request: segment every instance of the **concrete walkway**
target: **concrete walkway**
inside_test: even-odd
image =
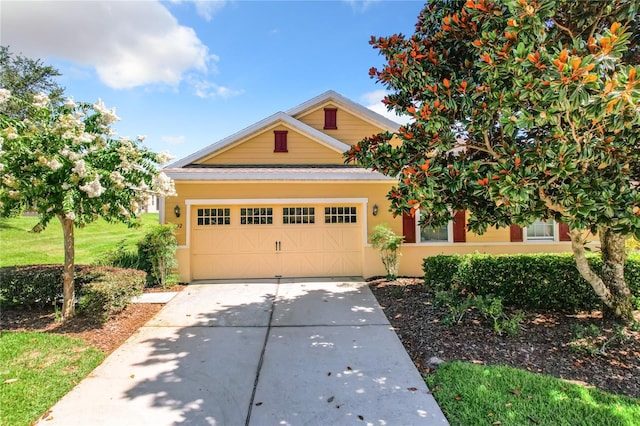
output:
[[[233,425],[443,425],[447,422],[369,289],[363,282],[344,280],[329,280],[321,282],[288,282],[198,283],[190,285],[176,296],[153,318],[56,405],[40,425]]]

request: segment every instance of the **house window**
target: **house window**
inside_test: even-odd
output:
[[[337,129],[337,109],[335,108],[324,108],[325,119],[324,128],[325,129],[333,129],[333,130]]]
[[[230,225],[230,208],[198,208],[197,211],[197,225],[200,226],[226,225]]]
[[[357,212],[356,207],[325,207],[325,224],[346,223],[357,223]]]
[[[315,207],[289,207],[287,208],[283,208],[283,224],[311,224],[315,223]]]
[[[274,130],[274,152],[288,152],[287,145],[287,135],[288,131],[280,131],[276,130],[275,132]]]
[[[445,225],[440,227],[422,226],[419,225],[419,212],[415,220],[415,235],[419,237],[415,239],[411,242],[424,243],[466,243],[466,212],[463,210],[452,212],[452,219]]]
[[[526,227],[527,240],[544,240],[553,241],[555,238],[555,224],[554,220],[548,221],[537,220],[530,225]]]
[[[263,207],[261,208],[241,208],[240,215],[240,223],[243,225],[258,225],[273,224],[273,209],[269,207]]]
[[[420,242],[449,242],[449,224],[441,227],[436,227],[424,226],[420,228]]]

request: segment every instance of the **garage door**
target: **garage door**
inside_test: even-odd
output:
[[[191,209],[191,263],[193,279],[230,278],[300,277],[341,276],[362,276],[363,225],[360,218],[361,206],[340,204],[312,205],[289,205],[193,205]]]

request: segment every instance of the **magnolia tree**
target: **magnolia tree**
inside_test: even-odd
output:
[[[136,215],[140,206],[152,195],[166,196],[175,194],[173,181],[158,171],[158,166],[169,161],[170,157],[164,153],[155,153],[142,146],[143,136],[133,140],[125,137],[115,138],[111,126],[118,119],[114,109],[107,109],[101,100],[94,104],[76,103],[70,98],[60,106],[54,106],[45,94],[33,96],[33,102],[22,101],[26,119],[13,118],[0,113],[0,215],[5,216],[15,215],[27,209],[37,212],[40,219],[32,231],[41,232],[55,217],[61,222],[64,236],[63,305],[62,316],[68,318],[74,315],[74,227],[81,227],[101,217],[110,222],[119,221],[132,226],[137,224]],[[7,89],[0,89],[0,103],[9,101],[11,95]]]
[[[525,226],[538,219],[559,221],[569,226],[573,253],[580,273],[589,282],[605,306],[605,312],[626,323],[633,321],[630,290],[624,278],[625,236],[640,236],[640,70],[638,63],[639,22],[634,1],[583,2],[572,0],[467,0],[430,0],[419,16],[413,36],[372,37],[371,43],[387,60],[382,69],[372,68],[369,74],[390,91],[384,102],[396,113],[410,116],[410,122],[394,133],[384,133],[364,139],[345,154],[348,159],[399,179],[388,196],[396,213],[420,211],[424,225],[441,226],[451,219],[451,211],[468,210],[468,229],[481,234],[490,226],[504,227],[514,223]],[[585,256],[586,235],[598,234],[604,266],[600,274],[592,270]]]

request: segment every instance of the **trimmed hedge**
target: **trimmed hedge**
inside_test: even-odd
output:
[[[94,316],[103,320],[112,314],[119,312],[129,304],[131,297],[142,293],[146,279],[146,273],[143,271],[102,266],[76,265],[75,274],[75,290],[76,298],[80,303],[79,312]],[[63,282],[62,277],[63,265],[27,265],[0,268],[0,307],[5,308],[9,307],[40,308],[49,307],[62,300],[62,294]]]
[[[437,290],[448,290],[455,289],[478,295],[492,295],[502,298],[505,304],[513,307],[533,309],[549,309],[563,311],[575,311],[601,308],[601,304],[592,288],[580,275],[571,254],[560,254],[489,255],[485,254],[457,255],[441,255],[425,258],[423,262],[423,269],[425,273],[425,284],[432,286]],[[634,297],[640,297],[640,254],[628,257],[625,267],[625,276]],[[589,260],[596,272],[601,271],[602,263],[601,258],[593,256]]]

